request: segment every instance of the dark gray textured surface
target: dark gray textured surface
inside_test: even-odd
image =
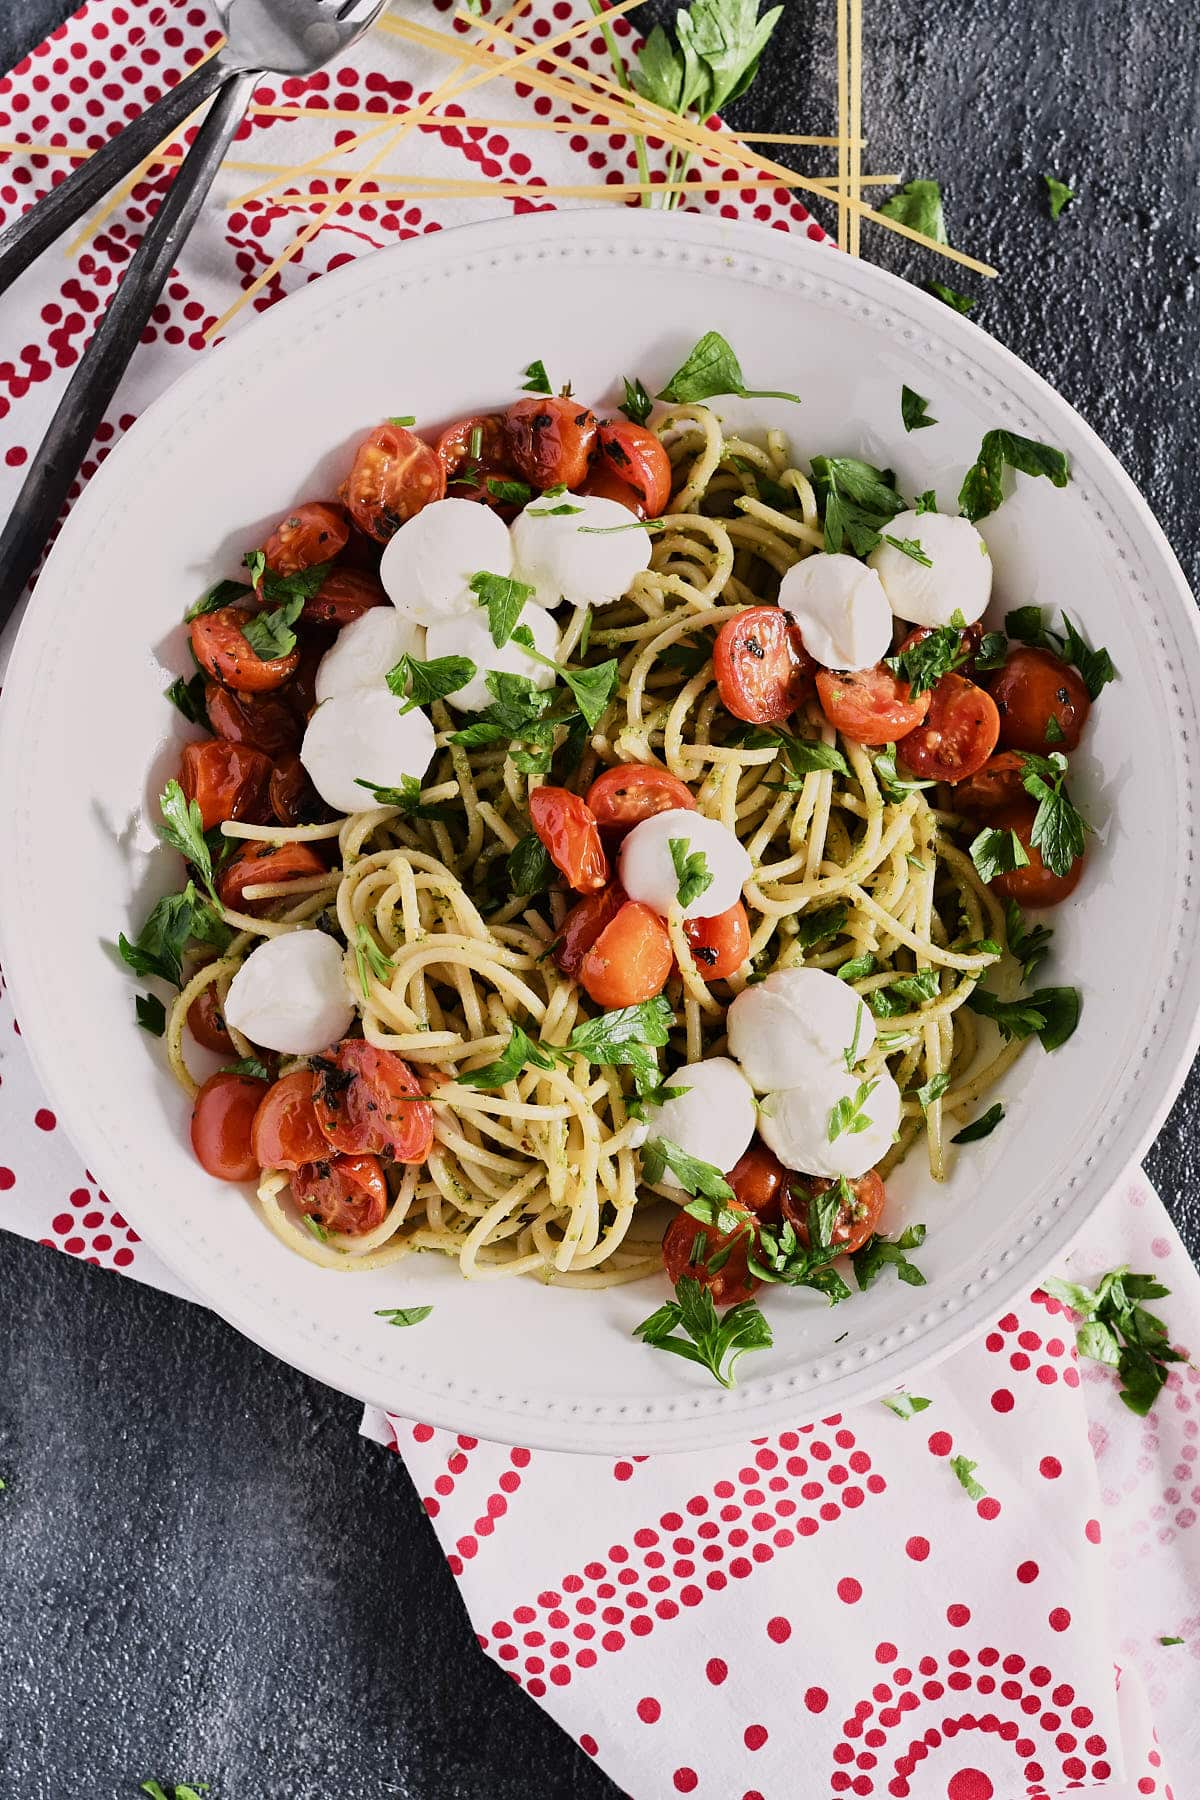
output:
[[[206,1313],[0,1235],[0,1542],[0,1798],[123,1800],[146,1774],[213,1781],[216,1800],[519,1800],[613,1795],[612,1785],[475,1649],[457,1596],[399,1461],[356,1439],[358,1408],[277,1364]],[[1190,10],[1168,0],[959,0],[877,0],[870,10],[866,104],[870,166],[942,179],[953,238],[1003,269],[1001,282],[949,278],[982,298],[977,319],[1055,384],[1111,445],[1151,501],[1194,583],[1195,446],[1200,435],[1200,312],[1196,306],[1200,85]],[[785,0],[786,16],[758,85],[737,112],[745,127],[811,131],[832,117],[832,0]],[[1194,1073],[1147,1163],[1195,1254],[1200,1248],[1193,1116],[1200,1085]],[[0,65],[6,66],[68,10],[59,0],[10,0],[0,6]],[[864,231],[864,252],[909,276],[946,276],[932,256]],[[1056,228],[1047,219],[1039,174],[1053,172],[1082,191]]]

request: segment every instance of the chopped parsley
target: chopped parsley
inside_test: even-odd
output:
[[[950,1141],[955,1144],[963,1144],[981,1141],[989,1136],[996,1128],[1005,1116],[1003,1106],[999,1103],[995,1103],[985,1111],[982,1115],[955,1134]]]
[[[165,696],[189,722],[210,730],[205,698],[206,680],[204,674],[198,672],[189,681],[180,675],[164,691]]]
[[[1054,929],[1040,924],[1030,928],[1016,903],[1010,899],[1006,904],[1005,919],[1008,948],[1014,957],[1022,964],[1022,979],[1028,981],[1049,952]]]
[[[532,499],[534,490],[525,482],[509,478],[487,477],[486,488],[489,495],[500,503],[524,506]]]
[[[691,1195],[719,1201],[734,1200],[734,1192],[722,1173],[712,1165],[689,1155],[675,1142],[662,1136],[649,1138],[641,1149],[642,1172],[649,1185],[659,1184],[668,1169],[678,1185]]]
[[[1041,177],[1047,189],[1051,219],[1055,221],[1059,219],[1065,207],[1075,197],[1075,191],[1051,175],[1045,174]]]
[[[1005,635],[997,631],[985,633],[975,654],[975,667],[978,672],[988,672],[997,670],[1003,666],[1006,660],[1008,647]]]
[[[757,390],[746,387],[740,363],[730,344],[715,330],[704,334],[658,396],[662,400],[688,404],[727,394],[735,394],[743,398],[777,398],[799,402],[799,395],[775,390]]]
[[[405,816],[434,821],[447,822],[461,815],[461,809],[446,803],[428,803],[422,800],[420,781],[414,775],[403,774],[399,788],[374,783],[363,778],[356,778],[356,784],[371,792],[377,806],[396,806]]]
[[[222,1068],[221,1073],[234,1075],[266,1082],[271,1080],[270,1072],[260,1059],[248,1057]]]
[[[379,946],[365,924],[360,922],[357,927],[354,948],[355,958],[361,991],[365,1000],[370,1000],[371,993],[368,975],[373,975],[378,982],[387,983],[393,971],[393,961]]]
[[[885,798],[894,803],[902,802],[910,793],[936,786],[936,782],[903,777],[898,774],[896,759],[896,745],[892,744],[875,755],[872,760],[877,779]]]
[[[159,1037],[163,1036],[166,1026],[166,1016],[164,1004],[157,996],[149,993],[135,997],[135,1014],[138,1025],[152,1035]]]
[[[933,1403],[927,1398],[902,1392],[894,1395],[881,1397],[881,1403],[901,1419],[907,1421],[920,1412],[927,1409]]]
[[[973,1477],[978,1464],[961,1454],[950,1458],[950,1467],[959,1483],[972,1501],[979,1501],[986,1497],[988,1491]]]
[[[963,640],[962,614],[958,613],[951,625],[934,627],[907,648],[883,659],[886,666],[908,683],[913,698],[934,688],[943,675],[957,670],[968,660],[969,650]]]
[[[1006,614],[1005,628],[1009,637],[1021,642],[1049,650],[1077,668],[1092,700],[1096,700],[1105,685],[1117,678],[1117,672],[1107,648],[1094,649],[1081,634],[1065,612],[1061,612],[1062,634],[1056,633],[1046,628],[1043,607],[1030,603]]]
[[[658,661],[661,665],[678,670],[685,680],[689,680],[699,673],[711,656],[716,634],[710,627],[668,646],[659,654]]]
[[[1022,778],[1024,788],[1038,803],[1030,838],[1031,844],[1040,850],[1045,866],[1060,877],[1067,874],[1076,860],[1083,856],[1087,834],[1091,829],[1071,801],[1064,785],[1068,768],[1067,759],[1061,752],[1055,751],[1045,758],[1029,753],[1020,753],[1025,772]]]
[[[431,703],[461,689],[477,675],[477,666],[469,657],[449,656],[423,661],[405,653],[387,674],[386,683],[390,691],[405,702],[400,710],[402,714]]]
[[[936,243],[943,244],[948,243],[940,185],[936,181],[925,179],[914,179],[878,207],[878,211],[883,215],[907,226]]]
[[[890,1018],[904,1014],[936,999],[940,991],[938,971],[931,967],[893,979],[887,986],[873,989],[866,998],[875,1017]]]
[[[553,876],[553,865],[548,851],[534,832],[530,832],[520,839],[506,858],[506,871],[513,893],[521,895],[531,895],[546,890]]]
[[[928,512],[938,512],[937,496],[935,490],[925,490],[914,502],[913,510],[919,516]]]
[[[536,359],[523,372],[526,378],[521,391],[532,393],[550,395],[554,391],[549,379],[544,361]]]
[[[634,1330],[634,1335],[652,1347],[683,1357],[705,1368],[727,1389],[734,1385],[734,1367],[745,1352],[770,1348],[773,1342],[770,1326],[753,1301],[745,1301],[718,1317],[711,1293],[694,1277],[684,1273],[676,1284],[676,1299],[660,1307]]]
[[[1014,829],[984,828],[970,844],[970,856],[982,882],[989,883],[1000,875],[1012,873],[1029,864],[1030,859]]]
[[[187,799],[178,781],[171,778],[158,799],[163,823],[155,829],[162,840],[179,852],[194,868],[215,904],[220,905],[215,887],[211,850],[205,836],[202,813],[198,801]]]
[[[863,1110],[867,1101],[878,1085],[877,1081],[864,1080],[858,1086],[853,1096],[842,1096],[830,1110],[827,1127],[827,1140],[833,1143],[841,1134],[858,1135],[871,1127],[872,1120]]]
[[[851,1258],[858,1287],[861,1292],[871,1286],[885,1267],[893,1266],[901,1282],[915,1286],[925,1285],[925,1278],[914,1264],[909,1261],[906,1253],[921,1246],[925,1240],[926,1228],[923,1224],[915,1224],[905,1228],[894,1241],[877,1234],[872,1235]]]
[[[432,1304],[409,1307],[376,1310],[375,1316],[386,1320],[389,1325],[396,1327],[411,1327],[425,1320],[433,1312]]]
[[[557,664],[537,650],[528,627],[518,626],[513,633],[513,638],[534,661],[553,670],[570,692],[580,713],[591,730],[595,729],[611,699],[619,681],[619,664],[614,658],[597,665],[576,669]]]
[[[950,1085],[951,1078],[948,1071],[942,1070],[937,1072],[925,1083],[916,1090],[916,1098],[924,1111],[944,1095]]]
[[[192,942],[210,944],[222,951],[231,940],[232,934],[217,910],[198,894],[193,882],[189,880],[183,892],[166,896],[156,903],[135,942],[130,942],[122,932],[118,942],[121,957],[136,974],[160,977],[176,987],[183,986],[182,963],[188,944]]]
[[[488,613],[490,634],[494,645],[498,648],[503,647],[512,636],[525,604],[535,592],[534,587],[511,576],[501,576],[481,570],[473,576],[468,585],[480,604]]]
[[[977,459],[965,475],[959,495],[959,506],[964,516],[973,523],[995,511],[1004,499],[1003,476],[1006,466],[1033,477],[1044,476],[1057,488],[1067,487],[1069,479],[1069,466],[1065,453],[1048,445],[1001,428],[985,433]]]
[[[857,458],[816,456],[812,460],[812,479],[818,498],[823,504],[824,549],[838,554],[847,546],[854,555],[867,556],[881,541],[883,529],[897,514],[905,510],[905,503],[895,487],[892,472],[881,470]]]
[[[979,1015],[993,1020],[1005,1039],[1020,1039],[1036,1034],[1048,1052],[1058,1048],[1070,1038],[1077,1026],[1081,1008],[1079,992],[1071,987],[1047,987],[1015,1000],[1004,1000],[982,987],[976,987],[966,1000],[967,1006]]]
[[[933,567],[932,560],[926,555],[919,540],[911,538],[899,538],[890,534],[884,534],[883,541],[922,566]]]
[[[1079,1354],[1115,1368],[1121,1382],[1120,1398],[1133,1413],[1146,1417],[1167,1380],[1171,1363],[1188,1361],[1186,1353],[1171,1346],[1167,1326],[1141,1303],[1168,1296],[1170,1291],[1150,1275],[1133,1273],[1125,1265],[1104,1275],[1095,1289],[1049,1277],[1040,1284],[1047,1293],[1067,1304],[1081,1319],[1076,1340]]]
[[[673,838],[669,840],[669,849],[677,882],[677,902],[683,910],[711,888],[714,878],[709,868],[707,857],[703,851],[690,851],[690,839]]]
[[[653,401],[640,379],[624,377],[623,381],[625,398],[619,409],[632,423],[645,426],[653,407]]]
[[[184,622],[189,623],[198,617],[253,598],[253,590],[244,584],[233,580],[225,579],[218,582],[184,612]]]
[[[838,903],[833,906],[814,913],[799,915],[796,921],[795,943],[802,949],[808,949],[838,934],[844,927],[849,912],[845,903]]]
[[[830,771],[849,777],[851,772],[843,754],[835,746],[822,741],[799,738],[779,726],[774,725],[751,731],[743,740],[746,748],[776,748],[783,754],[791,772],[791,778],[781,785],[788,791],[798,791],[808,773]]]
[[[938,424],[937,420],[928,415],[927,409],[929,401],[904,384],[901,391],[901,414],[905,431],[910,433],[915,430],[929,427]]]
[[[963,294],[937,279],[925,282],[926,291],[962,315],[968,314],[975,309],[977,302],[975,298]]]

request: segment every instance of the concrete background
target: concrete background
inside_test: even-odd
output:
[[[1,1234],[0,1241],[0,1599],[0,1795],[5,1800],[125,1800],[144,1778],[211,1781],[216,1800],[529,1800],[596,1800],[617,1791],[473,1646],[464,1612],[398,1459],[357,1440],[358,1407],[277,1364],[204,1312]],[[1196,444],[1200,438],[1200,311],[1196,308],[1200,93],[1192,7],[1167,0],[878,0],[870,8],[865,112],[873,166],[942,180],[952,236],[1003,270],[1000,281],[950,280],[982,298],[976,319],[1062,390],[1114,450],[1149,498],[1195,585]],[[810,131],[834,116],[831,0],[790,0],[758,84],[735,111],[744,128]],[[1146,1163],[1195,1255],[1200,1248],[1194,1120],[1200,1081],[1196,1071]],[[68,12],[61,0],[6,0],[0,7],[0,66],[8,66]],[[864,252],[914,279],[945,275],[932,256],[866,229]],[[1057,227],[1047,219],[1043,171],[1080,189]],[[650,0],[642,17],[674,10]]]

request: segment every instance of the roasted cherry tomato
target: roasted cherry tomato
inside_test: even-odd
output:
[[[996,747],[1000,726],[999,715],[993,697],[974,683],[952,672],[941,677],[932,691],[930,708],[924,721],[904,737],[899,757],[920,778],[954,784],[980,771]]]
[[[386,423],[378,425],[359,445],[347,480],[341,495],[354,522],[380,543],[389,540],[401,525],[427,505],[445,496],[446,470],[436,451],[408,429]]]
[[[612,500],[625,507],[638,519],[645,519],[647,514],[634,489],[618,476],[610,464],[596,458],[591,465],[585,478],[579,485],[576,491],[585,495]]]
[[[442,433],[437,444],[437,453],[445,468],[447,496],[482,502],[497,509],[512,504],[501,501],[488,486],[489,480],[511,480],[517,473],[503,413],[486,413],[466,417],[455,422]]]
[[[200,993],[187,1009],[187,1025],[198,1046],[219,1054],[234,1055],[234,1046],[226,1025],[215,986],[209,983]]]
[[[596,820],[586,802],[566,789],[542,785],[531,793],[529,805],[531,821],[536,833],[570,886],[580,893],[595,892],[607,885],[610,875],[608,861],[600,838]]]
[[[218,1179],[229,1181],[251,1180],[259,1171],[251,1143],[252,1124],[259,1105],[267,1090],[267,1084],[256,1078],[225,1072],[212,1075],[201,1087],[194,1102],[191,1123],[191,1140],[196,1157],[206,1172]]]
[[[299,649],[293,649],[288,655],[266,659],[259,658],[240,629],[251,615],[238,607],[224,607],[193,619],[190,628],[192,649],[201,668],[215,679],[240,692],[255,694],[279,688],[293,675],[299,661]]]
[[[601,830],[625,833],[635,825],[660,812],[675,809],[695,809],[695,799],[684,782],[660,766],[627,762],[607,769],[593,781],[587,795],[587,804]]]
[[[647,516],[656,517],[664,512],[670,499],[673,475],[668,454],[658,437],[646,427],[621,418],[615,418],[601,422],[598,429],[598,464],[607,467],[631,488]]]
[[[876,1229],[886,1198],[884,1183],[876,1170],[872,1169],[859,1179],[848,1183],[853,1197],[840,1205],[830,1238],[833,1247],[832,1256],[851,1254],[862,1246]],[[793,1174],[782,1196],[783,1217],[792,1224],[804,1248],[809,1247],[808,1206],[810,1197],[825,1193],[833,1184],[828,1179]]]
[[[577,977],[587,993],[601,1008],[612,1009],[638,1004],[659,994],[669,977],[674,960],[668,932],[661,918],[644,904],[626,901],[584,954]]]
[[[757,1241],[756,1231],[747,1211],[747,1226],[734,1234],[728,1234],[681,1211],[668,1225],[663,1240],[663,1257],[667,1275],[674,1285],[686,1273],[708,1290],[717,1308],[732,1306],[749,1299],[761,1284],[748,1273],[747,1254]],[[715,1271],[707,1268],[707,1261],[732,1243],[728,1259]],[[734,1204],[730,1211],[744,1210]]]
[[[928,691],[913,698],[908,685],[880,663],[873,667],[859,671],[839,672],[822,669],[816,674],[816,687],[821,708],[829,722],[849,740],[865,745],[879,745],[899,741],[918,726],[929,712],[932,697]]]
[[[726,622],[718,635],[713,649],[713,665],[721,700],[728,711],[741,720],[761,724],[781,721],[791,715],[812,692],[815,665],[804,647],[801,631],[792,619],[778,606],[749,607]]]
[[[561,484],[571,490],[584,480],[597,437],[597,419],[587,407],[562,395],[527,398],[510,405],[504,416],[511,458],[521,476],[540,491]]]
[[[244,889],[253,885],[284,882],[325,873],[325,865],[317,851],[304,843],[296,842],[280,845],[251,841],[238,850],[220,870],[217,877],[218,893],[224,906],[255,915],[276,903],[270,899],[243,900]]]
[[[554,960],[562,972],[577,979],[585,954],[627,901],[627,897],[617,881],[600,891],[586,896],[571,908],[564,919],[553,949]]]
[[[1076,748],[1090,712],[1091,699],[1080,673],[1049,650],[1019,644],[1010,650],[1006,663],[989,681],[990,692],[1000,714],[999,741],[1004,748],[1045,754],[1056,749],[1068,754]],[[1053,719],[1056,729],[1046,730]]]
[[[276,525],[263,547],[267,568],[279,576],[292,575],[311,566],[335,558],[345,545],[350,532],[343,507],[323,502],[305,502],[296,508]]]
[[[683,930],[700,973],[708,981],[730,978],[743,964],[749,954],[750,930],[745,906],[739,901],[724,913],[712,917],[685,919]]]
[[[378,1158],[372,1155],[339,1155],[299,1168],[292,1173],[291,1188],[294,1202],[302,1215],[314,1218],[328,1230],[343,1236],[361,1236],[380,1225],[387,1213],[388,1193],[383,1167]]]
[[[205,691],[205,704],[212,729],[220,737],[237,744],[247,745],[273,758],[298,748],[302,734],[302,726],[285,694],[256,694],[236,693],[215,682],[208,682]]]
[[[1029,859],[1028,865],[994,878],[990,885],[993,891],[1023,907],[1035,908],[1055,906],[1068,898],[1075,890],[1083,873],[1084,857],[1077,858],[1064,876],[1057,875],[1045,866],[1040,848],[1031,845],[1031,836],[1037,808],[1031,798],[1022,803],[999,811],[989,817],[988,824],[998,830],[1014,830]]]
[[[296,1169],[329,1157],[329,1145],[319,1125],[313,1103],[315,1076],[310,1068],[295,1071],[272,1084],[262,1099],[254,1118],[252,1130],[253,1154],[260,1169]]]
[[[185,745],[181,759],[179,782],[186,798],[197,802],[200,808],[203,828],[206,832],[225,820],[240,819],[253,823],[263,823],[267,813],[267,790],[273,774],[270,759],[258,750],[220,738],[211,738]]]
[[[1023,755],[1006,749],[994,755],[974,774],[957,786],[954,801],[955,810],[973,818],[986,818],[999,811],[1017,805],[1023,805],[1027,797],[1023,784],[1027,766]]]
[[[290,752],[278,758],[270,778],[268,796],[272,817],[285,826],[322,822],[332,817],[331,811],[318,793],[298,755]]]
[[[738,1205],[745,1211],[766,1222],[774,1222],[780,1218],[784,1191],[793,1176],[764,1144],[755,1140],[725,1177],[733,1190]]]
[[[417,1164],[425,1161],[433,1144],[434,1114],[412,1069],[397,1055],[357,1039],[344,1039],[332,1055],[313,1060],[317,1076],[313,1096],[317,1119],[328,1142],[340,1152],[386,1152],[399,1162]]]
[[[387,596],[377,579],[366,571],[335,569],[328,575],[316,594],[305,600],[301,616],[306,623],[340,628],[360,616],[366,611],[387,601]]]

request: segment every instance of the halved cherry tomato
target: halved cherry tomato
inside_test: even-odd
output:
[[[917,727],[929,712],[932,695],[927,691],[913,698],[908,685],[880,663],[870,668],[858,671],[838,672],[822,669],[816,675],[817,696],[828,721],[849,740],[864,745],[879,745],[899,741]]]
[[[215,986],[209,983],[200,993],[187,1009],[187,1025],[198,1045],[215,1053],[233,1055],[234,1045],[226,1026]]]
[[[627,897],[618,882],[614,881],[601,891],[585,896],[565,916],[553,949],[554,960],[562,972],[577,979],[585,954],[626,903]]]
[[[325,865],[317,851],[310,846],[299,842],[277,845],[264,842],[249,842],[235,853],[218,873],[217,882],[220,899],[227,908],[255,914],[276,903],[270,899],[243,900],[244,889],[252,885],[283,882],[324,873]]]
[[[434,449],[406,428],[382,423],[360,442],[341,496],[354,521],[378,542],[387,542],[402,525],[426,505],[445,496],[446,469]]]
[[[709,1291],[716,1307],[732,1306],[749,1299],[762,1283],[748,1272],[747,1255],[757,1240],[757,1234],[748,1211],[746,1227],[730,1235],[681,1211],[667,1227],[663,1240],[663,1259],[669,1279],[676,1284],[683,1275],[688,1275]],[[730,1254],[720,1268],[714,1271],[706,1266],[711,1257],[731,1244]],[[729,1210],[742,1211],[738,1205],[732,1205]],[[695,1249],[699,1238],[702,1249]]]
[[[555,864],[573,889],[581,893],[596,892],[608,883],[610,870],[594,816],[585,801],[568,790],[551,786],[541,786],[531,792],[529,804],[530,817],[535,831]]]
[[[980,771],[995,749],[1001,724],[995,702],[985,690],[953,672],[942,676],[932,691],[931,704],[925,721],[905,736],[899,757],[920,778],[956,784]]]
[[[297,750],[302,734],[302,727],[290,702],[290,694],[256,694],[236,693],[215,682],[208,682],[205,689],[205,704],[213,731],[230,742],[247,745],[273,758],[284,752]]]
[[[267,1084],[256,1078],[224,1072],[211,1076],[201,1087],[194,1102],[190,1130],[193,1149],[202,1167],[215,1178],[227,1181],[251,1180],[257,1173],[259,1166],[253,1153],[251,1138],[253,1121],[259,1105],[267,1090]]]
[[[745,906],[739,901],[724,913],[712,917],[685,919],[683,929],[693,957],[706,981],[726,979],[735,973],[745,962],[749,952],[750,930]]]
[[[588,995],[605,1010],[638,1004],[660,993],[668,978],[674,961],[668,932],[661,918],[646,905],[627,900],[585,953],[577,976]]]
[[[318,793],[298,755],[288,752],[278,758],[270,777],[268,796],[271,813],[278,822],[289,827],[299,824],[324,822],[333,815]]]
[[[972,817],[985,818],[1014,805],[1023,805],[1027,797],[1023,785],[1023,779],[1027,769],[1024,756],[1014,751],[1004,750],[994,755],[974,774],[957,786],[954,801],[955,810]]]
[[[841,1203],[830,1237],[834,1256],[852,1253],[861,1247],[876,1229],[886,1198],[884,1183],[876,1170],[871,1169],[862,1177],[848,1184],[853,1196],[852,1201]],[[804,1248],[809,1247],[808,1210],[809,1197],[826,1193],[833,1183],[824,1178],[793,1174],[782,1198],[783,1217],[792,1224]]]
[[[344,510],[339,506],[323,502],[306,502],[297,507],[276,525],[263,546],[267,568],[279,576],[291,575],[336,556],[346,544],[349,530]]]
[[[647,514],[634,489],[618,476],[610,464],[598,459],[593,461],[584,480],[578,485],[577,492],[585,495],[612,500],[625,507],[638,519],[645,519]]]
[[[739,1207],[765,1221],[774,1222],[780,1218],[783,1194],[793,1176],[764,1144],[755,1140],[725,1177],[732,1188]]]
[[[251,615],[241,608],[225,607],[193,619],[190,628],[192,649],[201,668],[228,687],[244,693],[260,693],[279,688],[293,674],[299,661],[299,649],[293,649],[288,655],[266,659],[259,658],[240,629]]]
[[[307,623],[340,628],[363,614],[367,610],[385,603],[387,596],[378,580],[368,572],[336,568],[328,575],[316,594],[305,600],[300,617]]]
[[[696,802],[686,784],[667,770],[655,765],[626,762],[607,769],[594,780],[588,791],[586,802],[600,828],[624,833],[640,822],[660,812],[675,809],[695,809]]]
[[[468,416],[450,425],[438,438],[437,453],[446,470],[446,492],[449,497],[478,501],[496,508],[504,506],[487,486],[489,479],[510,479],[517,473],[503,414],[494,412]]]
[[[611,471],[630,487],[649,517],[657,517],[665,510],[670,498],[673,475],[669,456],[656,434],[645,427],[624,419],[615,418],[600,422],[598,430],[598,464],[607,464]]]
[[[295,1169],[327,1159],[330,1147],[319,1125],[313,1102],[315,1075],[310,1068],[293,1072],[272,1084],[262,1099],[254,1118],[252,1130],[253,1154],[260,1169]]]
[[[272,776],[271,760],[258,750],[219,737],[185,744],[181,759],[179,782],[186,798],[197,802],[200,808],[203,828],[206,832],[225,820],[238,819],[258,824],[265,820],[267,792]]]
[[[1051,651],[1021,644],[1011,649],[1005,664],[990,680],[989,687],[1000,716],[999,741],[1006,748],[1045,754],[1051,750],[1074,751],[1090,713],[1091,699],[1080,673]],[[1046,733],[1049,720],[1056,721],[1057,735]]]
[[[434,1114],[413,1071],[399,1056],[358,1039],[343,1039],[332,1056],[315,1059],[316,1081],[312,1095],[316,1116],[326,1138],[335,1149],[348,1153],[387,1152],[401,1163],[418,1164],[425,1161],[433,1144]]]
[[[761,724],[780,721],[788,717],[812,693],[815,664],[804,647],[801,632],[793,620],[777,606],[749,607],[725,623],[717,637],[713,652],[714,671],[722,703],[739,720]]]
[[[510,456],[522,478],[540,490],[561,484],[572,490],[585,478],[599,428],[594,413],[578,402],[562,395],[526,398],[509,406],[504,416]]]
[[[383,1222],[388,1206],[388,1190],[383,1168],[378,1158],[372,1155],[341,1155],[299,1168],[292,1173],[291,1188],[294,1202],[302,1215],[314,1218],[328,1230],[344,1236],[362,1236]]]
[[[989,817],[988,824],[998,830],[1014,830],[1029,858],[1028,865],[1009,873],[996,876],[990,884],[993,891],[1023,907],[1037,908],[1057,905],[1069,897],[1078,885],[1084,869],[1084,857],[1077,858],[1064,876],[1057,875],[1045,866],[1040,848],[1032,845],[1031,836],[1037,808],[1031,798],[1022,803],[1002,810]]]

